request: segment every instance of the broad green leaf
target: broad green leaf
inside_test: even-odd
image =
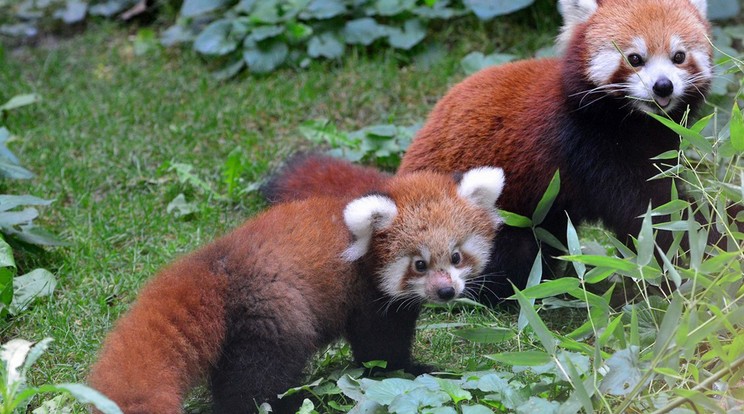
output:
[[[519,414],[538,413],[543,414],[558,414],[560,407],[560,403],[553,401],[549,401],[543,398],[535,396],[531,396],[526,402],[517,407],[516,412]]]
[[[527,279],[526,286],[527,288],[538,285],[542,278],[542,251],[539,249],[536,256]],[[529,319],[525,309],[520,309],[520,314],[518,320],[518,331],[521,332],[528,323]],[[535,300],[533,299],[528,299],[530,307],[534,306]]]
[[[391,27],[387,29],[388,35],[388,41],[391,46],[398,49],[408,50],[423,40],[426,35],[427,29],[425,25],[418,19],[408,19],[402,28]]]
[[[497,328],[482,327],[476,328],[460,329],[452,332],[454,335],[472,342],[481,343],[488,343],[493,344],[502,342],[512,338],[516,335],[511,329],[505,328]]]
[[[681,287],[682,280],[680,275],[673,264],[660,247],[656,246],[657,250],[662,260],[664,269],[666,270],[667,277],[671,279],[677,288]]]
[[[28,223],[35,219],[39,215],[38,210],[32,207],[28,207],[20,211],[8,211],[0,212],[0,227],[3,227],[4,231],[8,232],[7,231],[15,226]]]
[[[522,352],[505,352],[497,354],[486,355],[486,357],[495,361],[516,366],[538,366],[546,364],[552,361],[552,357],[547,353],[539,351],[524,351]]]
[[[512,227],[524,228],[528,228],[532,226],[532,221],[527,217],[514,213],[502,210],[500,210],[499,213],[503,219],[505,224]]]
[[[27,195],[12,195],[4,194],[0,196],[0,212],[7,211],[23,205],[27,205],[46,206],[50,205],[54,200],[52,199],[43,199],[35,196]]]
[[[312,27],[301,23],[293,22],[288,22],[286,26],[286,33],[289,40],[293,42],[298,42],[307,38],[312,35],[313,31]]]
[[[380,368],[385,369],[387,366],[387,362],[383,360],[372,360],[370,361],[366,361],[362,363],[363,366],[368,369],[376,368]]]
[[[180,192],[167,206],[165,211],[169,214],[173,214],[177,217],[183,217],[193,213],[197,212],[199,209],[197,204],[192,202],[187,202],[184,194]]]
[[[733,106],[732,113],[730,121],[730,138],[732,146],[739,152],[744,152],[744,118],[736,100]]]
[[[486,55],[480,52],[471,52],[462,59],[460,64],[466,75],[470,75],[487,67],[491,66],[498,65],[516,60],[519,57],[511,54],[497,53]]]
[[[192,17],[201,15],[219,9],[227,4],[227,0],[184,0],[181,7],[180,14],[185,17]]]
[[[412,390],[417,387],[419,387],[419,385],[410,380],[399,378],[390,378],[380,381],[375,381],[367,388],[365,394],[367,398],[383,405],[388,405],[399,395]]]
[[[479,405],[464,405],[460,406],[462,414],[493,414],[493,411],[489,408],[483,405],[477,404]]]
[[[231,64],[227,65],[221,69],[218,70],[211,73],[212,77],[217,80],[226,80],[231,78],[237,75],[241,70],[245,68],[247,64],[246,64],[245,60],[241,58]]]
[[[12,232],[12,237],[19,240],[32,244],[44,246],[65,246],[69,244],[44,228],[34,226],[31,224],[21,225],[21,232],[16,231]]]
[[[647,113],[649,115],[663,124],[685,139],[700,150],[707,154],[713,151],[713,147],[711,143],[704,138],[700,133],[684,127],[671,120],[650,112]]]
[[[417,414],[421,412],[424,407],[439,407],[450,400],[450,398],[447,393],[437,390],[432,390],[425,387],[418,387],[404,393],[399,394],[389,405],[387,410],[391,413],[400,414]]]
[[[650,158],[652,160],[660,160],[677,159],[679,155],[679,151],[677,150],[670,150],[662,153],[654,157]]]
[[[329,32],[325,32],[312,37],[309,41],[307,51],[309,56],[316,58],[317,57],[324,57],[330,59],[335,59],[340,57],[344,54],[345,47],[344,43],[333,33]]]
[[[278,36],[285,31],[285,26],[279,25],[269,25],[265,26],[260,26],[252,30],[248,36],[247,39],[257,42]]]
[[[572,384],[574,388],[573,396],[575,396],[581,403],[586,413],[593,414],[593,405],[590,397],[594,394],[595,385],[591,377],[586,380],[588,381],[582,381],[580,376],[571,360],[567,359],[563,364]]]
[[[466,7],[474,12],[479,19],[484,20],[489,20],[494,17],[508,14],[527,7],[532,4],[535,0],[463,0]]]
[[[646,214],[643,217],[641,229],[638,236],[637,263],[641,266],[645,266],[650,263],[654,252],[654,241],[652,224],[651,205],[649,202]]]
[[[23,365],[22,370],[24,374],[29,372],[34,363],[39,359],[48,348],[53,340],[53,338],[47,337],[33,345],[28,352]]]
[[[25,381],[24,372],[23,368],[25,360],[31,349],[33,343],[24,339],[16,338],[9,341],[2,345],[2,349],[0,352],[0,358],[5,365],[6,377],[4,378],[7,383],[2,385],[6,390],[11,388],[14,383]]]
[[[132,4],[126,1],[116,0],[109,0],[101,3],[98,3],[89,7],[89,14],[93,15],[98,16],[110,17],[122,12]]]
[[[47,270],[43,269],[36,269],[24,275],[15,277],[13,281],[14,289],[13,301],[11,302],[9,310],[11,314],[16,315],[27,308],[35,298],[40,297],[48,296],[52,294],[56,286],[57,281],[53,274]]]
[[[246,47],[243,52],[244,59],[248,65],[250,71],[254,73],[267,73],[271,72],[283,64],[287,57],[289,52],[289,48],[286,43],[280,40],[276,40],[267,45],[260,45],[252,48]]]
[[[700,119],[693,124],[690,128],[693,132],[701,133],[713,118],[714,114],[710,114]]]
[[[652,216],[667,215],[682,211],[690,206],[690,202],[680,199],[676,199],[655,208],[651,210]]]
[[[528,287],[521,292],[528,298],[543,298],[551,296],[554,296],[566,293],[573,289],[577,288],[579,285],[579,280],[573,277],[566,277],[553,280],[544,281],[536,286]]]
[[[222,19],[214,22],[209,25],[195,38],[193,46],[196,51],[203,54],[220,56],[227,54],[237,49],[238,41],[230,36],[233,26],[232,20]]]
[[[539,202],[532,216],[532,220],[535,226],[541,224],[547,215],[555,200],[558,195],[560,188],[560,175],[558,170],[556,170],[545,192]]]
[[[34,177],[34,174],[30,171],[16,164],[0,159],[0,177],[8,178],[13,179],[29,179]]]
[[[533,230],[536,237],[542,242],[560,251],[564,252],[568,251],[567,249],[560,240],[545,229],[541,227],[535,227]]]
[[[20,162],[13,152],[8,149],[6,143],[10,140],[11,136],[9,130],[4,127],[0,127],[0,157],[5,158],[9,162],[16,165],[20,164]]]
[[[338,380],[336,384],[340,388],[344,395],[356,401],[360,401],[364,399],[364,394],[361,390],[359,381],[352,377],[347,374],[345,374]]]
[[[14,96],[9,100],[2,105],[0,105],[0,112],[6,111],[33,104],[41,101],[41,96],[37,94],[25,94]]]
[[[412,9],[416,5],[416,0],[375,0],[373,8],[376,13],[382,16],[393,16],[398,15],[404,12]]]
[[[301,406],[297,412],[297,414],[311,414],[315,412],[315,408],[314,403],[310,400],[306,398],[303,402]]]
[[[42,392],[67,392],[80,402],[84,404],[91,404],[93,405],[104,414],[122,414],[121,409],[112,401],[101,393],[92,388],[82,384],[70,383],[62,383],[64,384],[48,385],[43,385],[37,388]]]
[[[525,316],[533,330],[534,330],[543,346],[549,354],[554,355],[556,352],[557,343],[553,335],[539,316],[528,298],[526,298],[515,286],[515,295],[520,305],[520,312],[523,311]]]
[[[573,255],[571,256],[562,256],[558,258],[562,260],[575,261],[593,266],[611,268],[619,271],[628,272],[637,272],[637,265],[629,261],[614,257],[591,255]]]
[[[455,405],[465,400],[471,400],[473,397],[471,393],[461,387],[456,381],[447,379],[443,379],[437,378],[436,381],[439,385],[442,391],[444,391],[451,399]]]
[[[516,388],[505,379],[498,374],[490,370],[488,373],[480,377],[474,385],[473,389],[477,389],[489,393],[496,394],[498,401],[508,409],[513,409],[524,402],[524,398]]]
[[[683,297],[678,293],[673,293],[671,302],[667,308],[659,329],[653,349],[655,357],[663,354],[672,343],[675,331],[683,311]]]
[[[371,44],[376,40],[387,35],[386,26],[378,24],[375,20],[369,17],[365,17],[346,22],[343,30],[343,34],[346,42],[350,44],[361,44],[367,46]]]
[[[301,14],[301,18],[305,20],[314,19],[318,19],[323,20],[332,18],[343,14],[347,12],[346,7],[346,2],[339,0],[312,0]]]
[[[582,255],[581,245],[575,228],[572,223],[569,216],[567,219],[567,237],[568,251],[570,255],[574,256],[578,256]],[[579,278],[582,279],[584,278],[586,271],[586,265],[580,262],[574,261],[572,263],[576,271]]]
[[[250,15],[250,20],[257,24],[274,24],[284,21],[283,17],[280,13],[280,7],[277,0],[261,0],[255,2],[254,6]]]
[[[186,28],[178,24],[176,24],[161,32],[160,37],[160,41],[162,45],[167,47],[182,43],[190,42],[194,40],[194,35]]]
[[[737,0],[708,0],[708,18],[711,20],[721,20],[728,19],[740,16],[741,6]]]
[[[85,17],[87,12],[88,4],[77,0],[70,0],[65,2],[65,8],[58,10],[54,13],[54,17],[61,20],[67,24],[71,24],[76,23],[82,21]]]

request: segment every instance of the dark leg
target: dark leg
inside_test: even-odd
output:
[[[539,245],[531,229],[526,229],[504,226],[496,236],[491,252],[491,258],[481,277],[473,282],[478,301],[491,306],[495,306],[514,293],[511,283],[520,289],[524,289],[531,269],[539,249]],[[558,252],[548,246],[543,246],[543,257],[548,259],[543,261],[543,279],[551,278],[553,274],[551,269],[555,261],[549,258]],[[565,238],[565,228],[562,234],[554,234],[559,240]]]
[[[394,303],[384,312],[385,301],[372,301],[352,316],[347,326],[347,339],[351,345],[355,360],[358,364],[374,360],[383,360],[387,362],[387,370],[403,369],[407,372],[416,375],[431,371],[431,367],[415,363],[411,356],[411,349],[415,333],[415,325],[420,309],[413,305],[402,305],[406,308],[397,308],[398,305]]]

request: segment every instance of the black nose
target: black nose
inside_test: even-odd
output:
[[[673,85],[671,81],[666,77],[662,77],[653,85],[653,89],[654,93],[660,97],[667,97],[671,95],[673,91]]]
[[[454,298],[455,296],[455,289],[452,287],[446,287],[438,289],[437,294],[441,300],[449,300]]]

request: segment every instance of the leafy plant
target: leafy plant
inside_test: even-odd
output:
[[[34,298],[51,295],[56,285],[56,278],[46,269],[35,269],[24,275],[18,276],[11,246],[0,236],[0,319],[10,314],[15,315],[27,308]],[[36,245],[58,246],[64,243],[55,236],[44,229],[34,225],[33,221],[39,214],[34,206],[47,206],[54,200],[47,200],[28,195],[15,195],[1,194],[0,199],[0,231],[13,240]],[[13,179],[29,179],[35,175],[21,166],[17,157],[5,145],[11,138],[10,132],[4,126],[0,126],[0,176]],[[4,118],[8,111],[38,102],[40,97],[34,94],[15,96],[0,107],[0,117]]]
[[[420,125],[416,125],[404,127],[391,124],[382,124],[369,126],[352,132],[339,131],[333,124],[326,120],[311,120],[303,123],[300,128],[300,133],[314,144],[323,146],[330,147],[329,154],[355,162],[374,163],[382,168],[393,169],[400,163],[402,153],[409,145]]]
[[[53,339],[47,338],[35,344],[22,339],[13,339],[4,344],[0,353],[2,364],[0,368],[0,414],[25,413],[31,399],[37,395],[49,393],[60,393],[70,396],[81,403],[93,405],[104,414],[121,414],[122,412],[113,402],[95,390],[82,384],[69,383],[53,385],[49,384],[33,387],[27,383],[27,376],[32,366],[47,349]],[[33,413],[56,412],[65,412],[64,399],[56,398],[44,404]]]

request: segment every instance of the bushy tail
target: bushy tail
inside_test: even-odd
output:
[[[319,154],[301,154],[291,157],[280,170],[271,176],[267,183],[262,186],[261,190],[268,201],[272,204],[304,199],[313,196],[343,196],[356,197],[380,189],[391,176],[374,168],[354,164],[347,161]]]
[[[206,254],[202,251],[186,257],[162,271],[143,288],[131,310],[121,319],[106,339],[98,360],[92,367],[89,379],[90,385],[116,402],[125,414],[180,413],[184,395],[198,379],[205,376],[217,360],[225,337],[225,320],[224,301],[227,277],[215,273]]]

